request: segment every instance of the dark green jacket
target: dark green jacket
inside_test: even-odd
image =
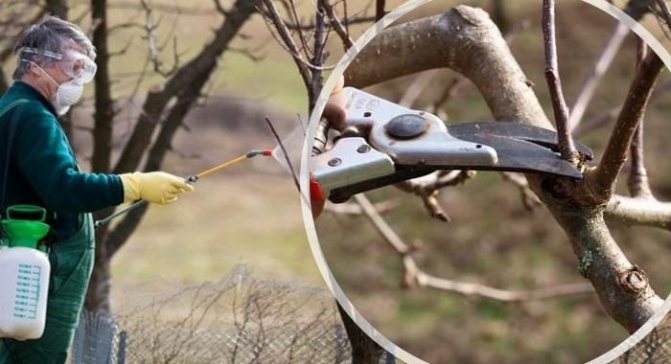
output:
[[[79,171],[76,160],[69,143],[57,120],[54,108],[42,94],[24,82],[16,81],[0,99],[0,110],[15,100],[24,99],[29,101],[13,108],[0,117],[0,207],[4,218],[5,208],[15,204],[32,204],[45,207],[50,213],[54,242],[65,239],[77,231],[82,221],[81,213],[91,212],[122,203],[124,195],[122,183],[118,175],[85,173]],[[5,166],[7,162],[10,121],[16,117],[7,171]],[[5,173],[7,173],[6,189],[3,203],[2,186]]]

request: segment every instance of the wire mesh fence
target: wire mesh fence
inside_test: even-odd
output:
[[[71,363],[166,363],[350,363],[350,347],[333,299],[326,289],[306,288],[296,284],[257,278],[245,267],[239,267],[218,282],[191,287],[152,300],[112,319],[102,314],[84,313],[72,349]],[[389,363],[391,358],[385,358],[382,362]]]
[[[325,289],[306,288],[297,284],[255,277],[246,267],[238,267],[220,281],[181,289],[164,295],[151,294],[156,298],[142,301],[113,318],[105,314],[86,312],[82,315],[75,337],[70,359],[71,364],[104,364],[149,363],[154,364],[185,363],[193,364],[216,363],[293,363],[338,364],[351,362],[351,353],[347,335],[338,315],[334,300]],[[663,323],[632,348],[612,363],[619,364],[671,363],[671,324]],[[398,362],[390,354],[379,361],[388,364]]]

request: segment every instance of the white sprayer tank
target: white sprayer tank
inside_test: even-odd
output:
[[[48,224],[43,223],[46,212],[41,207],[26,205],[17,205],[7,208],[7,219],[2,220],[2,228],[6,236],[4,244],[0,249],[0,337],[20,340],[35,339],[42,336],[45,325],[47,300],[50,272],[50,264],[44,246],[38,242],[47,234],[50,228]],[[24,220],[15,218],[20,213],[36,213],[40,214],[41,220]]]
[[[46,254],[36,249],[21,247],[0,248],[0,309],[0,337],[9,337],[19,340],[33,339],[41,337],[45,327],[47,297],[50,271],[50,265]]]

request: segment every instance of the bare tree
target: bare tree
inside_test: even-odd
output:
[[[237,0],[227,10],[216,0],[214,6],[224,19],[214,31],[214,37],[200,52],[187,62],[180,64],[176,49],[174,69],[162,74],[166,77],[163,84],[155,86],[147,93],[139,115],[118,160],[114,165],[111,158],[113,125],[116,114],[115,101],[111,95],[112,80],[109,71],[109,61],[112,54],[108,47],[107,0],[91,0],[93,22],[93,41],[98,51],[98,72],[95,79],[95,103],[93,139],[94,147],[92,166],[94,171],[121,173],[138,170],[151,171],[159,169],[164,158],[171,149],[171,140],[182,125],[184,118],[204,92],[204,88],[211,75],[217,68],[218,59],[228,50],[231,42],[238,34],[241,28],[256,11],[257,1]],[[106,226],[99,229],[96,235],[96,262],[89,286],[85,307],[90,310],[109,311],[110,275],[110,260],[126,242],[139,225],[148,208],[144,206],[130,212],[111,230]],[[151,17],[151,7],[143,0],[142,5],[147,14],[146,22],[140,26],[146,31],[149,58],[151,62],[158,62],[157,48],[153,44],[156,26]],[[102,211],[97,217],[105,216],[112,211]]]

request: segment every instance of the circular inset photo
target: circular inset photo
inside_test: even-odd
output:
[[[589,361],[611,351],[601,361],[613,360],[639,339],[617,346],[635,332],[638,339],[649,333],[669,309],[664,300],[671,290],[669,234],[671,223],[671,171],[667,151],[671,130],[666,119],[671,99],[668,71],[670,57],[658,40],[671,32],[665,2],[547,1],[482,1],[410,1],[386,16],[351,45],[326,84],[337,88],[323,91],[310,122],[302,175],[310,187],[310,206],[305,208],[307,229],[318,265],[342,307],[376,343],[361,341],[359,354],[374,358],[381,347],[403,360],[437,363],[572,363]],[[658,350],[654,362],[671,361],[671,353]],[[652,360],[648,350],[636,350],[639,362]],[[346,327],[349,335],[356,335],[356,327]]]

